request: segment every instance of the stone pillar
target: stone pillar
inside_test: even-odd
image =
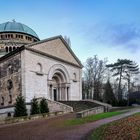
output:
[[[56,90],[57,98],[57,102],[59,99],[59,91],[57,86]]]
[[[61,97],[63,102],[65,98],[64,95],[64,91],[65,93],[64,88],[63,86],[61,89]]]
[[[60,94],[59,90],[59,86],[57,89],[57,98],[58,96],[57,100],[59,101],[60,100],[60,96],[59,92]]]
[[[50,85],[49,90],[50,96],[50,100],[52,100],[52,85]]]
[[[65,96],[65,100],[67,101],[67,87],[63,88],[65,89],[65,94],[64,92]]]
[[[69,101],[69,87],[67,87],[67,101]]]

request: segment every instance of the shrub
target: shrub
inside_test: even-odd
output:
[[[27,112],[25,100],[23,97],[24,96],[18,96],[16,100],[15,109],[14,117],[15,116],[16,117],[23,116],[27,116]]]
[[[41,98],[43,99],[40,101],[40,113],[48,113],[49,111],[47,100],[45,98]]]
[[[118,106],[127,106],[127,100],[123,99],[119,101],[118,102]]]
[[[37,99],[33,98],[31,105],[31,112],[32,116],[34,114],[39,114],[40,112],[40,111]]]

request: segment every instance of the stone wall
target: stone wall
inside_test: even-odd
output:
[[[85,117],[90,115],[102,113],[104,112],[104,107],[102,106],[98,106],[100,107],[94,107],[96,108],[89,109],[76,113],[76,117],[79,118]]]
[[[10,57],[9,58],[5,60],[5,59],[2,61],[0,61],[0,107],[2,106],[6,106],[14,104],[18,95],[20,94],[21,88],[21,58],[20,54],[17,54],[17,55]]]
[[[54,112],[61,111],[64,113],[66,113],[73,112],[73,108],[65,104],[62,104],[62,103],[49,100],[47,100],[49,109],[50,112]]]

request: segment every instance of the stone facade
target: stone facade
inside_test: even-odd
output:
[[[62,101],[71,100],[82,100],[81,92],[82,94],[82,83],[81,79],[82,73],[82,66],[70,49],[63,41],[61,36],[56,37],[51,40],[51,45],[55,52],[58,52],[56,55],[47,50],[42,50],[42,46],[48,47],[50,43],[50,40],[41,41],[37,43],[32,45],[28,45],[12,52],[1,58],[0,59],[0,105],[3,106],[13,105],[17,97],[20,93],[24,96],[27,103],[30,103],[33,98],[37,98],[44,97],[48,99],[53,101],[57,101],[62,100]],[[59,47],[54,48],[55,45],[58,45]],[[59,53],[62,53],[63,51],[62,57]],[[59,52],[59,48],[61,51]]]
[[[33,98],[40,98],[44,97],[49,100],[51,104],[49,104],[50,110],[53,111],[61,110],[65,112],[69,112],[73,110],[71,108],[57,102],[57,101],[78,100],[82,100],[82,66],[80,62],[66,43],[61,36],[58,36],[53,38],[41,41],[28,45],[21,47],[18,49],[14,50],[6,55],[0,58],[0,109],[0,113],[4,114],[1,110],[5,111],[5,114],[9,114],[7,106],[11,107],[15,104],[17,96],[21,94],[25,99],[26,103],[31,103]],[[12,107],[11,113],[14,111]]]
[[[19,95],[21,91],[21,54],[19,53],[15,55],[10,57],[5,60],[1,60],[0,63],[0,106],[6,106],[14,104],[16,100],[18,94]]]
[[[47,47],[50,42],[39,43],[36,45],[32,45],[31,48],[27,46],[27,50],[26,48],[21,54],[22,62],[22,93],[26,99],[26,102],[30,102],[30,100],[34,97],[38,98],[42,97],[46,97],[47,99],[56,101],[63,100],[81,100],[82,98],[81,94],[82,92],[82,84],[81,80],[82,72],[81,65],[77,64],[79,63],[69,51],[65,45],[61,40],[60,37],[56,37],[56,42],[54,38],[51,45],[53,47],[58,40],[59,42],[59,46],[62,46],[63,50],[61,53],[63,52],[61,59],[56,55],[54,58],[52,54],[46,50],[42,50],[42,46],[46,46]],[[54,49],[54,52],[57,52],[59,49],[59,47]],[[63,57],[64,61],[60,61]],[[55,42],[53,45],[53,41]]]
[[[26,103],[29,105],[34,97],[39,98],[45,97],[49,101],[50,111],[56,111],[55,108],[60,111],[60,109],[65,112],[73,111],[69,107],[56,101],[78,100],[82,99],[82,65],[81,63],[62,36],[58,36],[50,38],[44,40],[40,40],[37,34],[29,27],[24,24],[17,22],[14,19],[13,22],[7,22],[0,24],[0,115],[5,115],[9,113],[13,114],[13,110],[16,99],[18,95],[22,95],[25,99]],[[28,106],[28,112],[31,110]]]

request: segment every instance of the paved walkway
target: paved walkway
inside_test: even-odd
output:
[[[43,119],[16,124],[12,124],[8,125],[0,126],[0,140],[86,140],[87,135],[95,128],[100,127],[98,126],[117,120],[126,117],[135,113],[140,112],[140,109],[132,109],[132,110],[126,113],[109,118],[104,119],[94,122],[81,125],[73,126],[64,126],[63,124],[64,120],[65,120],[76,117],[75,116],[75,114],[69,114],[62,116],[57,117],[48,119]]]

